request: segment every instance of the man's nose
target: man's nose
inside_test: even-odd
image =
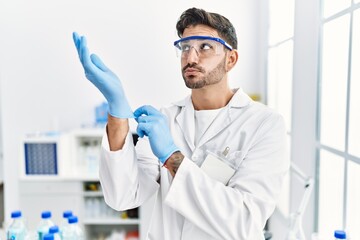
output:
[[[188,54],[187,58],[187,62],[190,63],[196,62],[197,63],[199,59],[199,53],[197,49],[193,46],[192,46],[189,51]]]

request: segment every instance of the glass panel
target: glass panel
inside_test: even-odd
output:
[[[277,79],[278,63],[278,57],[277,48],[270,48],[268,51],[268,56],[267,77],[267,105],[268,105],[273,108],[276,109],[278,104],[277,105],[278,99],[277,101],[278,91],[278,83]]]
[[[321,143],[340,150],[344,150],[346,110],[346,98],[347,84],[348,62],[349,20],[349,15],[344,16],[336,19],[325,24],[324,25],[323,43],[322,66],[321,95],[321,112],[320,139]]]
[[[351,1],[352,0],[323,0],[323,14],[325,18],[338,12],[345,9],[346,8],[350,7]]]
[[[349,153],[356,156],[360,157],[360,113],[358,106],[360,102],[360,97],[359,93],[360,87],[360,35],[360,9],[354,12],[353,22],[353,26],[352,53],[351,79],[350,106],[349,131]]]
[[[293,37],[294,27],[294,0],[270,0],[269,9],[269,44],[272,45],[279,42],[287,39]]]
[[[285,217],[289,217],[290,209],[290,170],[286,175],[284,180],[281,193],[278,199],[277,207],[278,209]],[[288,158],[291,159],[291,153],[290,149],[291,143],[291,137],[289,134],[287,137],[287,145],[288,149],[287,154],[288,152]]]
[[[347,217],[346,221],[347,225],[346,228],[349,233],[351,239],[360,239],[360,203],[360,165],[354,162],[348,161],[348,176],[347,181],[348,185],[347,194]]]
[[[319,182],[319,231],[320,235],[324,237],[324,239],[333,239],[333,231],[336,229],[343,229],[343,206],[344,202],[343,198],[344,190],[344,159],[325,150],[321,150],[320,155]]]
[[[275,108],[278,112],[282,114],[285,120],[288,133],[291,129],[291,114],[292,92],[292,87],[293,45],[293,41],[291,40],[269,50],[268,71],[268,105],[273,108]]]

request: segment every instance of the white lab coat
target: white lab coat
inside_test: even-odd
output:
[[[132,137],[129,132],[123,150],[110,152],[106,133],[103,139],[102,148],[102,157],[100,165],[100,178],[106,203],[114,209],[123,210],[139,206],[153,195],[157,194],[149,231],[146,239],[155,240],[210,240],[214,239],[239,240],[251,240],[264,239],[262,231],[267,220],[274,211],[276,200],[280,192],[283,179],[289,167],[289,163],[286,157],[286,133],[283,118],[272,110],[259,103],[252,101],[243,91],[238,90],[227,105],[219,114],[201,138],[197,147],[194,146],[194,110],[190,96],[162,110],[169,120],[169,125],[174,141],[185,157],[174,178],[166,168],[162,166],[152,152],[147,138],[140,138],[135,149],[132,141]],[[208,151],[215,153],[223,151],[226,147],[230,148],[228,157],[236,170],[234,174],[226,185],[209,177],[200,167],[205,158]]]

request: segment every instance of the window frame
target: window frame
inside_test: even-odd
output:
[[[345,164],[344,169],[343,189],[342,224],[342,228],[346,229],[347,210],[348,184],[347,174],[348,168],[348,161],[351,161],[360,165],[360,158],[349,153],[349,133],[350,111],[351,87],[352,54],[353,34],[353,19],[354,12],[360,8],[360,3],[355,3],[351,0],[350,6],[337,12],[336,13],[325,18],[322,10],[321,13],[320,29],[319,44],[319,59],[318,57],[319,74],[318,81],[317,104],[316,135],[316,179],[318,179],[316,186],[316,206],[317,211],[315,213],[315,231],[319,231],[320,228],[319,223],[320,215],[319,217],[320,196],[320,173],[320,152],[325,151],[333,154],[343,159]],[[323,51],[322,44],[324,40],[324,25],[341,17],[347,14],[350,14],[349,25],[349,35],[348,56],[347,61],[348,61],[346,81],[347,81],[346,94],[346,102],[345,131],[344,135],[345,141],[343,150],[340,150],[322,143],[321,142],[321,123],[322,91],[321,87],[323,80],[323,71],[322,67],[323,61]],[[321,6],[323,10],[324,0],[321,0]]]

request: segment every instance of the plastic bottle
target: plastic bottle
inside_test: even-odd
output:
[[[25,239],[26,240],[38,240],[38,234],[36,230],[31,230],[33,231],[28,231],[26,236]]]
[[[64,230],[68,225],[68,219],[70,216],[74,216],[73,215],[72,211],[68,210],[67,210],[63,212],[63,218],[60,224],[59,229],[59,233],[62,238],[62,234]]]
[[[54,235],[49,233],[44,235],[42,240],[55,240]]]
[[[335,230],[334,233],[335,240],[344,239],[346,239],[346,232],[341,230]]]
[[[54,240],[61,240],[60,232],[59,231],[59,227],[56,225],[53,226],[49,228],[49,233],[52,234],[53,234],[54,238]]]
[[[22,214],[21,211],[13,211],[11,214],[12,222],[9,227],[7,231],[7,239],[10,240],[24,240],[27,232],[25,224],[22,218]]]
[[[63,235],[62,233],[63,240],[84,240],[84,235],[83,231],[79,225],[78,224],[78,220],[77,216],[72,216],[68,218],[68,222],[69,224],[64,230]]]
[[[44,235],[48,233],[51,226],[54,226],[54,224],[51,219],[51,212],[49,211],[43,211],[41,215],[41,219],[42,218],[38,225],[37,230],[38,234],[38,238],[39,240],[43,240]]]

